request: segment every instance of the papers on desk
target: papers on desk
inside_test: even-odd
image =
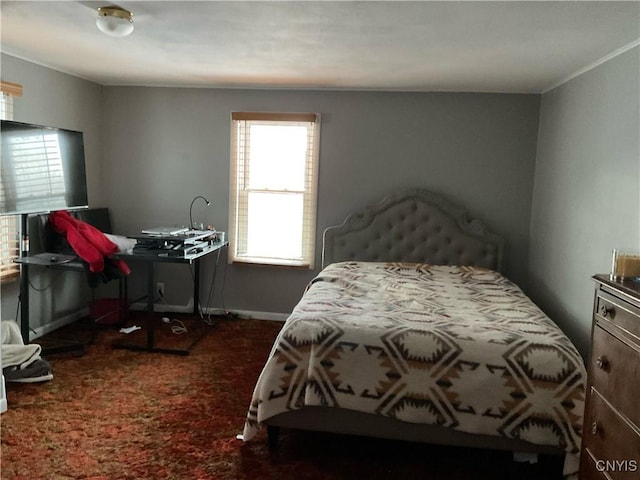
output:
[[[143,234],[160,236],[165,235],[176,235],[187,232],[189,229],[185,227],[154,227],[152,228],[144,229],[141,231]]]
[[[184,236],[183,243],[189,245],[194,245],[200,243],[204,241],[213,240],[216,234],[216,230],[190,230],[186,232],[185,231]]]
[[[215,230],[188,230],[174,235],[157,235],[147,234],[136,237],[137,242],[133,249],[133,254],[171,257],[177,257],[188,258],[202,253],[213,248],[214,243],[217,241],[217,234]]]
[[[187,244],[194,244],[202,241],[209,240],[216,236],[216,229],[206,230],[200,230],[176,227],[156,227],[154,228],[144,229],[141,231],[145,238],[151,237],[154,238],[162,238],[171,241],[177,240]]]

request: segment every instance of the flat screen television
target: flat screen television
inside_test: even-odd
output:
[[[37,213],[84,208],[88,206],[83,132],[3,120],[0,129],[1,146],[0,169],[0,214],[5,215]]]

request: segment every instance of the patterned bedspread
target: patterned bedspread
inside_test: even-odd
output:
[[[344,262],[329,265],[310,284],[278,336],[256,386],[244,429],[244,440],[251,440],[264,420],[280,413],[309,406],[326,406],[382,415],[406,422],[435,424],[463,431],[524,440],[536,444],[558,446],[566,451],[565,475],[577,471],[586,378],[582,358],[568,338],[517,286],[497,272],[478,268],[416,264]]]

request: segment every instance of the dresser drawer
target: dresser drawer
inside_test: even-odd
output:
[[[593,333],[593,339],[590,370],[591,375],[590,383],[611,405],[625,415],[636,425],[640,425],[640,401],[638,397],[637,388],[640,383],[640,354],[624,343],[597,325]]]
[[[581,454],[580,460],[579,475],[579,480],[607,480],[607,476],[602,472],[598,470],[595,459],[584,449]],[[599,467],[602,468],[602,464],[599,464]]]
[[[636,480],[640,474],[640,434],[615,412],[595,390],[590,389],[590,408],[585,419],[583,441],[584,450],[581,455],[591,455],[595,461],[596,471],[605,472],[612,480]]]
[[[599,317],[608,321],[621,328],[633,336],[636,342],[640,342],[640,309],[624,301],[606,293],[601,290],[598,294],[595,309],[596,319]]]

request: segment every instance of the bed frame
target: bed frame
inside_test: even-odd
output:
[[[466,210],[431,192],[418,188],[388,195],[382,201],[348,217],[341,225],[327,228],[324,232],[322,266],[341,261],[418,262],[442,265],[468,265],[501,271],[503,266],[504,240],[487,229],[480,220],[470,217]],[[280,427],[440,444],[550,454],[563,454],[560,448],[535,445],[528,442],[484,435],[469,434],[437,426],[413,424],[379,416],[353,411],[328,407],[307,407],[270,417],[266,422],[270,448],[276,448]]]
[[[419,262],[440,265],[464,265],[480,267],[501,271],[503,264],[504,240],[487,229],[480,220],[471,217],[466,210],[451,203],[443,197],[420,188],[391,194],[377,204],[366,207],[363,211],[348,216],[341,225],[327,228],[324,232],[323,241],[322,264],[323,268],[331,263],[350,260],[396,262]]]

